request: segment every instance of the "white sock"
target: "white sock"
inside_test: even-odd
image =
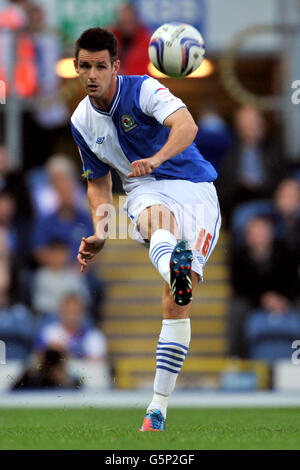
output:
[[[157,229],[154,233],[151,238],[150,243],[149,256],[153,264],[167,283],[170,285],[170,258],[174,248],[177,242],[176,237],[170,232],[166,230],[162,229]]]
[[[157,361],[155,378],[154,383],[154,394],[151,402],[147,409],[147,412],[159,409],[166,418],[168,401],[170,395],[175,387],[176,380],[180,371],[186,355],[187,354],[191,336],[190,319],[187,319],[179,319],[163,320],[163,324],[158,343],[156,354]]]

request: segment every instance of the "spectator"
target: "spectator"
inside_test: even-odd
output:
[[[234,297],[231,303],[228,322],[230,342],[230,355],[245,357],[244,326],[248,312],[256,308],[268,308],[270,299],[282,299],[290,303],[294,301],[299,293],[299,281],[296,261],[279,241],[275,241],[274,229],[271,221],[262,217],[254,217],[247,223],[245,233],[245,246],[232,250],[231,268],[232,272],[232,282],[234,293]]]
[[[12,196],[12,195],[6,192],[0,192],[0,226],[2,230],[2,233],[6,233],[7,244],[5,245],[8,247],[9,253],[17,253],[19,248],[18,238],[15,229],[13,225],[13,221],[15,216],[16,209],[16,205],[15,201]]]
[[[69,258],[69,249],[67,244],[63,240],[53,239],[47,246],[44,253],[44,265],[38,269],[33,275],[32,290],[32,306],[34,310],[40,314],[57,317],[60,304],[65,295],[70,292],[78,293],[83,298],[88,305],[91,301],[90,295],[86,279],[74,266],[70,265]]]
[[[130,4],[125,4],[120,7],[117,13],[117,21],[115,26],[112,31],[118,39],[119,49],[119,56],[121,63],[120,73],[128,75],[142,75],[148,73],[148,66],[149,62],[148,51],[148,47],[151,34],[150,33],[145,26],[140,23],[135,7]]]
[[[35,332],[35,328],[34,319],[31,312],[19,301],[19,293],[18,272],[16,267],[12,264],[8,258],[2,256],[0,259],[0,339],[5,342],[6,348],[6,360],[17,359],[27,359],[32,349]]]
[[[69,357],[82,358],[93,360],[102,361],[106,359],[107,352],[106,339],[102,332],[98,329],[84,326],[84,320],[86,315],[86,311],[81,297],[77,294],[72,293],[67,295],[62,299],[60,309],[60,319],[55,323],[42,327],[38,334],[36,342],[36,351],[42,351],[49,348],[66,350]]]
[[[17,202],[14,196],[10,192],[4,191],[0,191],[0,226],[2,234],[2,237],[6,239],[5,245],[8,250],[8,255],[15,255],[20,260],[24,262],[27,260],[28,252],[28,239],[29,235],[28,228],[28,224],[21,225],[19,220],[17,218]]]
[[[47,256],[47,246],[51,240],[56,239],[65,240],[70,249],[71,256],[71,260],[75,262],[77,257],[78,249],[81,238],[88,233],[93,233],[94,230],[90,216],[87,211],[77,207],[76,186],[74,180],[65,175],[61,174],[56,181],[56,190],[59,200],[59,204],[57,210],[52,214],[37,219],[34,226],[32,250],[37,262],[43,265]]]
[[[64,125],[68,117],[68,111],[64,102],[61,96],[56,93],[60,84],[60,79],[54,70],[57,62],[62,56],[62,46],[60,38],[56,32],[48,27],[45,20],[45,13],[43,7],[30,1],[28,9],[29,27],[36,53],[36,61],[39,87],[38,94],[42,100],[36,102],[34,115],[36,120],[41,127],[45,129],[52,129]],[[45,106],[45,99],[47,100]]]
[[[243,107],[236,112],[235,119],[236,140],[230,152],[225,158],[218,182],[220,197],[224,214],[228,220],[232,210],[240,203],[250,200],[270,197],[278,182],[284,173],[285,169],[285,164],[282,154],[281,147],[275,138],[268,139],[267,135],[265,118],[257,109],[249,107]]]
[[[10,81],[11,77],[8,76],[8,70],[14,65],[14,71],[15,89],[19,96],[24,97],[32,96],[37,91],[37,73],[35,61],[35,54],[34,47],[31,36],[28,32],[29,21],[28,16],[29,1],[24,0],[20,1],[6,1],[0,12],[0,42],[1,46],[0,51],[0,79],[6,83],[7,90],[10,90]],[[14,37],[16,42],[15,55],[15,63],[12,65],[12,55],[10,52],[12,48]],[[16,31],[19,34],[16,36]]]
[[[67,107],[58,91],[60,86],[60,79],[55,71],[55,65],[62,56],[63,51],[61,38],[54,29],[50,29],[46,24],[44,10],[42,6],[29,0],[5,2],[4,7],[0,12],[0,79],[6,83],[6,90],[10,92],[10,84],[9,70],[13,67],[15,89],[18,95],[23,98],[38,97],[31,104],[31,109],[23,107],[22,116],[23,137],[22,148],[22,158],[23,168],[27,169],[45,162],[53,148],[53,142],[65,132],[66,121],[69,115]],[[4,129],[1,125],[0,131],[4,134]],[[12,59],[15,55],[15,60],[13,65]],[[5,122],[0,119],[0,125]],[[15,50],[12,49],[15,41]]]
[[[63,154],[55,154],[50,157],[47,162],[45,167],[39,167],[31,171],[28,178],[37,217],[53,214],[59,207],[60,201],[60,188],[64,186],[65,181],[74,186],[74,195],[77,207],[84,210],[86,206],[86,198],[85,191],[82,184],[79,183],[77,176],[77,170],[71,158]]]
[[[291,345],[294,340],[300,337],[300,316],[298,312],[294,311],[290,303],[286,298],[274,293],[268,293],[264,295],[263,304],[264,308],[250,312],[245,322],[244,328],[244,332],[246,351],[246,357],[250,359],[268,361],[271,363],[280,359],[290,359],[291,355]]]
[[[300,263],[300,242],[299,244],[300,236],[300,184],[297,179],[287,178],[280,182],[276,190],[273,199],[274,203],[274,221],[278,238],[283,242],[292,255],[296,257],[299,265]]]
[[[271,199],[252,201],[238,205],[232,215],[231,228],[234,242],[240,245],[244,244],[244,230],[248,219],[258,216],[266,216],[273,220],[275,231],[275,235],[277,239],[283,242],[292,255],[297,257],[300,264],[299,247],[300,225],[300,182],[296,179],[289,177],[282,180],[277,187]]]
[[[10,167],[10,160],[9,150],[4,146],[0,146],[0,191],[4,191],[9,193],[13,196],[16,203],[16,217],[20,224],[24,228],[24,223],[30,223],[33,213],[32,203],[28,186],[23,176],[20,172],[12,171]]]
[[[40,364],[36,364],[35,360],[24,373],[20,379],[16,382],[12,388],[13,390],[36,389],[55,389],[59,388],[66,389],[78,389],[81,385],[80,380],[70,375],[67,368],[66,361],[66,353],[59,349],[47,349],[40,354]]]
[[[280,242],[275,240],[275,234],[273,224],[269,219],[262,217],[254,217],[247,223],[245,233],[245,247],[233,251],[232,270],[232,279],[235,295],[246,298],[255,306],[259,305],[261,294],[269,290],[279,292],[291,299],[294,299],[299,289],[296,263]]]
[[[220,115],[217,106],[214,104],[207,104],[202,111],[197,123],[198,125],[198,132],[195,139],[195,142],[200,151],[208,161],[212,163],[218,172],[222,166],[223,158],[230,148],[232,143],[232,135],[225,122]]]

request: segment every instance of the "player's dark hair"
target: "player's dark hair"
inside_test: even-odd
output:
[[[77,61],[80,49],[84,49],[93,52],[101,51],[107,49],[109,52],[112,64],[118,57],[118,43],[116,38],[113,33],[105,29],[99,27],[90,28],[85,30],[77,40],[75,46],[75,56]]]

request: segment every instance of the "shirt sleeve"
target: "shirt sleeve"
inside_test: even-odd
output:
[[[173,95],[170,91],[157,80],[150,77],[144,81],[141,87],[140,96],[140,106],[142,110],[145,114],[153,117],[162,124],[164,123],[165,119],[179,109],[186,106],[182,101],[182,100]]]
[[[83,165],[83,170],[84,174],[87,179],[93,179],[98,178],[105,175],[110,171],[110,166],[100,161],[97,157],[92,151],[86,142],[82,135],[74,125],[71,121],[71,128],[73,137],[78,147],[81,158]]]

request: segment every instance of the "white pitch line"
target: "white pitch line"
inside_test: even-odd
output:
[[[77,408],[92,407],[101,408],[116,407],[125,408],[130,407],[139,408],[143,408],[147,406],[152,395],[151,390],[121,391],[108,390],[107,392],[85,392],[81,391],[75,392],[66,391],[44,392],[13,392],[0,394],[0,408],[53,408],[58,407]],[[193,392],[176,391],[170,399],[170,407],[214,408],[239,407],[243,408],[258,407],[300,407],[300,398],[299,393],[259,392],[247,393]]]

